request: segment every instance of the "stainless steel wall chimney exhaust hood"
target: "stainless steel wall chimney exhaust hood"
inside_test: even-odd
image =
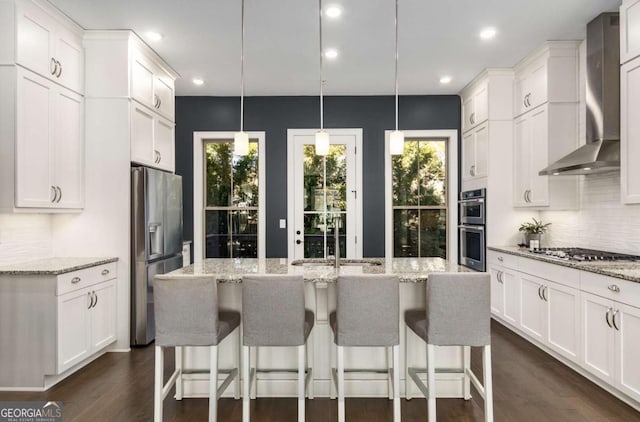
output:
[[[586,113],[586,144],[558,160],[539,172],[539,175],[565,175],[590,174],[618,170],[620,166],[620,116],[619,17],[619,13],[602,13],[587,25]]]

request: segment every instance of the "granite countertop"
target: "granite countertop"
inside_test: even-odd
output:
[[[119,259],[115,257],[55,257],[0,266],[0,275],[57,275],[79,270],[86,268],[109,263],[115,262]]]
[[[237,259],[207,259],[164,275],[159,275],[160,278],[174,277],[214,276],[220,282],[241,282],[244,274],[298,274],[303,275],[305,281],[318,283],[325,282],[335,282],[338,275],[377,274],[395,274],[399,276],[401,282],[426,282],[429,272],[466,272],[471,270],[440,258],[398,258],[390,259],[378,258],[364,259],[368,261],[380,262],[380,265],[353,265],[341,266],[338,270],[326,261],[328,265],[292,265],[292,261],[286,259],[272,258],[262,259],[241,258]],[[355,261],[346,259],[341,261],[347,263]],[[316,264],[325,260],[314,260]]]
[[[599,274],[623,279],[634,282],[640,283],[640,262],[636,261],[602,261],[598,262],[590,261],[580,261],[566,260],[541,254],[532,253],[528,249],[512,246],[507,246],[499,247],[489,246],[489,250],[525,257],[531,259],[595,273]]]

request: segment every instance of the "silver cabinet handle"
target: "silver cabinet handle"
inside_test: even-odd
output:
[[[91,293],[91,292],[86,293],[88,294],[88,299],[89,297],[90,302],[87,309],[91,309],[91,308],[93,305],[93,297]]]
[[[160,97],[158,97],[158,109],[160,109],[162,104],[162,101]]]
[[[527,200],[527,192],[526,189],[523,193],[523,198],[525,202],[529,202]]]
[[[530,203],[531,202],[530,195],[531,191],[530,190],[526,190],[525,193],[525,198],[526,202]]]
[[[542,297],[544,301],[548,302],[548,286],[543,286],[542,291]]]
[[[58,186],[56,186],[56,188],[58,192],[59,193],[58,198],[56,202],[59,203],[62,198],[62,191],[60,187]]]
[[[50,74],[54,76],[55,76],[58,70],[58,61],[53,58],[52,56],[50,63]]]
[[[500,257],[497,257],[497,260],[501,262],[503,262],[503,260],[504,260],[502,256],[498,256]]]
[[[57,191],[54,186],[52,184],[51,189],[53,196],[53,198],[51,200],[52,204],[53,202],[54,204],[57,198]]]
[[[501,276],[502,272],[500,271],[498,271],[496,275],[497,281],[500,283],[502,283],[502,279]]]
[[[160,154],[158,150],[154,150],[155,160],[154,158],[154,163],[158,164],[160,161]]]
[[[103,269],[101,273],[104,276],[108,275],[111,272],[107,269]]]
[[[541,284],[538,289],[538,295],[541,300],[543,300],[543,299],[542,295],[541,290],[543,286]]]
[[[472,113],[470,116],[470,123],[473,124],[475,123],[475,113]]]
[[[72,278],[71,282],[72,284],[76,284],[80,282],[81,280],[81,278],[79,277],[75,277],[73,278]]]
[[[470,172],[471,176],[475,176],[476,175],[475,168],[477,166],[473,165],[470,168]]]
[[[610,321],[609,316],[613,308],[609,307],[606,312],[605,317],[607,325],[611,328],[613,328]]]
[[[615,293],[619,293],[620,291],[620,289],[618,285],[612,284],[613,285],[609,285],[608,288],[609,290],[615,292]]]
[[[158,151],[158,163],[160,163],[162,159],[161,152]]]
[[[620,311],[616,309],[613,313],[612,317],[612,321],[613,325],[617,331],[620,331],[620,329],[617,323],[616,322],[616,316],[617,316],[619,312]]]
[[[94,292],[96,291],[92,292],[93,295],[95,299],[95,301],[93,305],[94,308],[97,305],[98,301],[98,295]]]
[[[58,69],[55,76],[59,79],[62,74],[62,72],[63,68],[61,62],[60,62],[56,60]]]

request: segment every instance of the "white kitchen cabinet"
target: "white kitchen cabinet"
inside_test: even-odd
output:
[[[175,146],[174,124],[168,120],[163,118],[146,107],[139,104],[133,100],[131,115],[131,161],[137,163],[159,168],[170,171],[174,171],[174,150]]]
[[[583,366],[592,373],[609,383],[614,384],[615,346],[614,338],[615,334],[610,318],[613,302],[604,298],[585,292],[581,292],[582,319],[583,321]]]
[[[620,84],[621,92],[621,138],[620,142],[621,156],[621,198],[623,203],[630,204],[640,204],[640,167],[638,163],[640,159],[640,121],[637,117],[640,113],[640,56],[621,66]],[[637,26],[637,30],[640,34],[640,21]],[[637,8],[640,13],[640,0]]]
[[[638,358],[640,355],[640,308],[635,307],[616,302],[615,304],[617,313],[615,321],[618,323],[613,327],[617,330],[616,335],[615,349],[616,351],[616,372],[619,376],[617,385],[624,392],[637,400],[640,400],[640,363]]]
[[[174,121],[175,114],[174,99],[174,79],[170,76],[155,62],[151,59],[140,49],[135,49],[133,53],[131,76],[131,97],[169,120]]]
[[[16,3],[16,37],[15,62],[31,70],[48,79],[64,86],[78,93],[82,94],[84,90],[84,56],[82,44],[82,32],[77,26],[70,24],[66,18],[61,17],[59,13],[53,13],[50,7],[41,2],[20,1]]]
[[[7,95],[0,99],[8,112],[7,120],[0,120],[0,132],[7,134],[8,143],[3,146],[7,153],[2,156],[3,163],[9,172],[5,180],[6,188],[1,192],[3,209],[73,210],[82,208],[84,204],[84,143],[83,128],[84,102],[82,96],[21,67],[6,67],[0,75],[5,84],[14,86],[13,95]]]
[[[575,361],[580,357],[580,335],[581,331],[580,320],[580,293],[577,289],[546,280],[545,286],[541,292],[544,299],[547,304],[546,311],[546,341],[547,345],[559,353]]]
[[[559,177],[541,176],[537,173],[551,163],[577,148],[578,110],[575,103],[546,103],[531,111],[522,115],[514,120],[514,191],[513,195],[515,207],[532,207],[548,209],[576,209],[578,205],[578,176],[565,176]]]
[[[546,304],[542,295],[542,290],[544,286],[544,280],[538,278],[527,274],[521,274],[521,317],[520,328],[531,337],[541,342],[545,342],[546,332]]]
[[[479,179],[487,176],[488,164],[488,145],[489,141],[488,124],[486,121],[463,135],[462,146],[463,144],[463,154],[462,159],[463,163],[462,174],[462,179],[465,180]]]
[[[462,127],[463,133],[482,123],[488,119],[488,84],[486,81],[477,85],[463,102],[462,109],[463,118]]]
[[[546,87],[547,77],[547,56],[543,56],[535,60],[521,71],[516,74],[514,82],[514,111],[516,116],[520,115],[546,102],[547,100],[547,91]]]
[[[491,311],[492,315],[500,317],[504,315],[504,286],[502,278],[502,268],[494,265],[489,265],[489,271],[491,279]]]
[[[640,56],[640,0],[624,0],[620,8],[620,63],[623,64],[639,56]]]

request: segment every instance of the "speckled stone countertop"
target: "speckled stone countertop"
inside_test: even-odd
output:
[[[241,282],[243,274],[298,274],[303,275],[305,281],[318,283],[327,282],[335,282],[338,275],[377,274],[395,274],[399,276],[401,282],[423,282],[427,280],[429,272],[465,272],[470,270],[440,258],[396,258],[387,260],[382,258],[363,259],[377,262],[381,265],[347,265],[359,260],[341,260],[346,264],[337,269],[324,260],[304,260],[316,264],[294,265],[289,260],[276,258],[260,259],[241,258],[239,259],[208,259],[174,271],[168,274],[157,276],[161,278],[177,276],[187,278],[197,276],[213,276],[220,282]],[[324,262],[327,265],[317,265]]]
[[[97,257],[86,257],[84,258],[70,257],[64,258],[49,258],[30,261],[2,266],[0,266],[0,276],[5,275],[57,275],[79,270],[86,268],[109,263],[115,262],[119,259],[116,257],[103,258]]]
[[[591,261],[587,262],[581,261],[566,260],[541,254],[532,253],[528,249],[510,246],[500,247],[489,246],[489,250],[525,257],[531,259],[595,273],[623,279],[634,282],[640,283],[640,262],[628,261],[605,261],[595,262]]]

